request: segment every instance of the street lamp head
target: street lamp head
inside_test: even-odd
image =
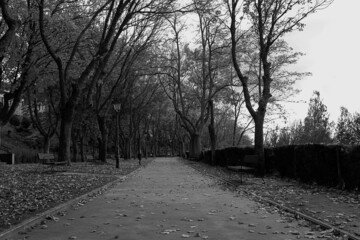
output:
[[[115,103],[114,105],[113,103],[114,109],[117,113],[118,112],[120,111],[121,107],[121,103]]]

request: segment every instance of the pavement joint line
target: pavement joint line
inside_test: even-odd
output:
[[[290,213],[295,214],[303,218],[308,221],[321,226],[327,229],[334,229],[334,230],[339,232],[344,235],[347,235],[347,239],[350,240],[360,240],[360,238],[359,238],[353,234],[326,223],[320,220],[307,215],[303,213],[288,207],[282,205],[271,200],[262,197],[253,193],[244,190],[245,193],[250,194],[264,202],[266,202],[279,208]],[[201,171],[195,167],[194,168],[194,164],[186,164],[189,166],[202,174],[221,181],[235,188],[237,188],[237,186],[233,183],[227,180],[217,176],[207,173]]]
[[[89,197],[89,195],[93,194],[102,190],[106,191],[110,189],[114,185],[129,179],[130,178],[135,175],[144,168],[147,166],[142,166],[126,175],[114,175],[116,179],[104,185],[82,195],[68,201],[62,204],[56,206],[43,212],[38,214],[35,216],[25,220],[22,222],[0,233],[0,239],[7,237],[11,237],[17,235],[19,231],[24,230],[32,226],[35,226],[45,217],[61,210],[65,210],[70,208],[70,206],[81,200]]]

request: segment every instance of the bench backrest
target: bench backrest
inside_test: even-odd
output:
[[[244,164],[255,165],[258,163],[258,156],[256,155],[245,155],[243,159],[243,162]]]
[[[54,160],[55,158],[54,154],[50,153],[38,153],[38,158],[41,160]]]

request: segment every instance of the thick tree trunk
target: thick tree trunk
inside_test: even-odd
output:
[[[5,56],[9,49],[9,47],[15,37],[16,32],[17,30],[20,26],[21,22],[17,19],[11,16],[9,6],[10,2],[6,1],[0,1],[0,7],[1,9],[2,17],[7,25],[7,29],[0,39],[0,59],[2,60],[4,56]]]
[[[79,95],[79,89],[77,85],[73,83],[72,87],[72,91],[71,96],[67,102],[62,102],[61,107],[62,105],[61,116],[60,132],[59,145],[59,150],[58,157],[59,161],[65,161],[69,166],[71,163],[71,149],[70,151],[71,143],[71,137],[72,127],[75,109]]]
[[[194,159],[198,159],[200,155],[201,151],[201,141],[200,134],[198,133],[192,133],[190,137],[190,153],[189,151],[190,158]]]
[[[51,137],[47,135],[45,136],[44,137],[44,150],[43,148],[44,153],[49,153],[50,151],[51,141]]]
[[[213,125],[211,123],[208,127],[210,139],[211,155],[211,164],[214,165],[216,164],[216,153],[215,155],[216,147],[216,138],[215,129]]]
[[[265,160],[264,149],[263,130],[263,126],[264,122],[265,112],[261,113],[258,112],[257,117],[255,120],[255,151],[258,157],[258,165],[257,172],[256,172],[258,176],[263,177],[265,174]]]
[[[184,141],[180,141],[180,151],[181,157],[186,158],[185,147]]]
[[[70,149],[71,143],[71,137],[72,121],[72,117],[68,116],[65,114],[63,114],[61,123],[60,128],[59,150],[58,156],[59,160],[60,161],[66,161],[70,166],[71,160],[71,153]]]
[[[131,148],[130,140],[127,136],[125,139],[125,145],[124,158],[126,159],[130,159],[131,153],[131,151],[130,146]]]
[[[108,137],[108,129],[106,125],[106,121],[105,117],[102,117],[98,116],[98,121],[99,129],[101,134],[101,138],[99,142],[99,160],[103,162],[106,162],[107,151]]]

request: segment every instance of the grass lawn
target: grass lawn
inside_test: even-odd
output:
[[[73,163],[70,167],[60,166],[55,168],[53,173],[48,166],[36,164],[0,165],[0,232],[27,219],[48,209],[58,205],[82,195],[106,184],[114,180],[119,176],[123,176],[128,174],[139,168],[138,160],[122,160],[120,163],[120,168],[116,170],[114,161],[110,161],[106,164],[86,163]],[[153,159],[143,159],[143,165],[148,164]]]

